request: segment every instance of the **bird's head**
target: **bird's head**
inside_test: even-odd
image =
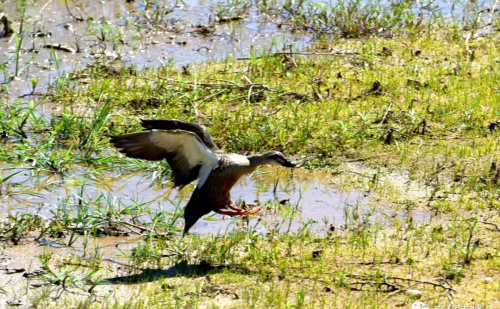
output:
[[[293,162],[285,157],[281,152],[275,151],[271,151],[255,156],[254,156],[250,158],[255,158],[258,163],[258,165],[267,165],[280,166],[292,168],[297,168],[299,167],[298,163],[294,162]]]

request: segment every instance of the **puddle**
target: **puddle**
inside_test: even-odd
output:
[[[287,228],[292,213],[294,217],[290,229],[295,231],[311,220],[315,223],[313,228],[324,231],[328,226],[324,222],[338,226],[345,223],[345,211],[355,210],[361,212],[367,211],[368,199],[361,191],[343,192],[330,185],[330,176],[327,174],[297,169],[291,173],[288,169],[262,168],[253,174],[241,179],[231,191],[233,201],[243,201],[260,205],[267,208],[262,210],[258,216],[250,216],[247,223],[251,226],[255,226],[260,233],[268,232],[286,219],[280,230]],[[160,206],[167,212],[174,212],[177,204],[184,208],[195,186],[188,186],[179,191],[170,187],[170,183],[162,187],[158,182],[151,182],[151,174],[133,173],[121,176],[110,176],[112,180],[102,181],[94,181],[87,179],[84,189],[84,199],[93,200],[103,194],[116,201],[120,201],[123,206],[132,205],[135,201],[139,203],[147,202],[153,210],[157,211]],[[11,194],[0,200],[0,212],[21,211],[36,212],[46,217],[51,217],[64,198],[78,195],[81,189],[80,182],[75,180],[77,176],[62,180],[54,175],[36,180],[26,172],[17,175],[11,179]],[[241,228],[242,220],[211,213],[203,218],[191,229],[191,233],[204,234],[212,234]],[[277,172],[281,174],[275,194],[274,192],[274,179]]]
[[[186,4],[173,7],[173,3],[166,1],[159,1],[159,11],[173,10],[164,16],[159,23],[151,21],[152,8],[144,8],[144,3],[140,1],[96,1],[85,0],[73,2],[69,1],[69,10],[74,15],[93,18],[92,22],[76,22],[69,13],[64,0],[46,2],[40,1],[27,7],[25,23],[25,29],[29,29],[31,35],[23,39],[21,57],[18,67],[19,78],[9,84],[7,95],[11,101],[32,92],[31,83],[32,77],[37,77],[38,83],[35,93],[45,93],[58,76],[79,67],[83,68],[99,59],[104,62],[116,65],[134,65],[141,69],[145,67],[158,67],[172,61],[179,66],[196,62],[249,55],[251,48],[256,51],[277,51],[292,45],[297,49],[303,49],[312,38],[305,33],[293,33],[270,22],[269,17],[256,15],[253,11],[242,11],[243,20],[234,22],[216,23],[212,22],[219,11],[226,11],[213,2],[192,0],[182,1]],[[15,40],[11,37],[0,39],[0,54],[7,71],[15,72],[16,66]],[[14,28],[19,29],[17,6],[15,1],[9,1],[4,6],[4,10],[14,22]],[[80,52],[67,52],[43,47],[48,44],[61,45],[80,50]],[[240,16],[233,9],[226,13]],[[78,2],[80,10],[73,4]],[[38,36],[43,33],[51,36]]]
[[[276,171],[271,169],[263,169],[261,173],[257,173],[241,181],[232,191],[233,202],[239,199],[247,202],[261,204],[274,200],[280,201],[286,205],[273,206],[269,209],[262,212],[261,221],[256,229],[262,233],[266,233],[286,219],[281,231],[287,229],[291,213],[287,213],[287,209],[296,215],[291,225],[291,230],[296,231],[311,219],[314,223],[312,230],[324,230],[329,227],[322,222],[338,225],[345,223],[345,216],[344,211],[346,207],[357,206],[364,210],[367,206],[368,200],[362,193],[357,191],[345,192],[340,191],[329,184],[330,177],[326,174],[294,170],[293,177],[288,171],[284,172],[275,195],[273,191],[274,185],[272,181]],[[214,218],[219,219],[215,221],[201,220],[190,230],[195,233],[206,234],[217,232],[223,233],[226,229],[230,230],[236,226],[230,227],[231,222],[238,221],[218,214]],[[248,225],[255,226],[259,220],[256,216],[251,216]]]
[[[81,236],[70,248],[66,244],[69,238],[60,241],[49,238],[42,238],[39,242],[27,241],[15,246],[8,245],[0,249],[0,288],[4,288],[4,293],[0,293],[0,305],[15,299],[22,300],[28,304],[30,300],[29,291],[34,289],[35,293],[40,292],[45,283],[43,279],[35,277],[44,269],[39,257],[49,257],[50,265],[58,272],[63,272],[65,268],[70,269],[73,275],[83,276],[93,270],[85,264],[92,265],[99,261],[93,261],[96,257],[102,261],[99,272],[103,274],[125,275],[129,273],[127,254],[141,241],[136,238],[130,237],[126,238],[118,237],[91,238],[85,250],[84,249]],[[98,294],[107,295],[117,289],[101,285],[98,289]]]
[[[259,14],[253,6],[245,7],[243,2],[229,7],[224,1],[188,0],[180,2],[175,1],[156,1],[148,6],[143,1],[100,1],[82,0],[76,1],[55,0],[51,1],[39,1],[27,5],[23,28],[28,32],[22,40],[20,58],[16,66],[16,42],[13,36],[0,39],[0,59],[9,74],[18,71],[18,76],[0,95],[12,101],[22,96],[31,99],[30,93],[45,93],[60,75],[78,68],[83,68],[99,59],[104,63],[129,66],[134,65],[141,69],[145,67],[157,67],[173,61],[177,66],[227,57],[247,56],[252,49],[258,52],[268,52],[288,50],[304,50],[312,40],[313,35],[304,31],[291,31],[287,25],[279,25],[271,10],[266,14]],[[424,15],[441,14],[449,19],[458,19],[469,11],[492,7],[493,1],[486,1],[476,8],[471,5],[440,0],[421,4],[421,11]],[[19,29],[21,17],[16,1],[8,1],[2,5],[13,24],[13,29]],[[306,3],[318,5],[337,2],[333,1],[314,0]],[[78,52],[62,51],[60,46],[67,47]],[[32,89],[32,77],[38,80],[36,88]],[[0,85],[7,77],[0,71]],[[51,44],[57,49],[46,48]],[[86,20],[78,22],[74,17]]]
[[[241,11],[244,18],[240,21],[215,24],[212,33],[205,33],[201,30],[208,26],[222,8],[217,3],[201,0],[187,0],[183,5],[174,7],[170,1],[159,1],[161,10],[173,10],[163,16],[160,22],[152,22],[149,9],[140,1],[73,1],[55,0],[46,2],[40,1],[27,7],[25,23],[26,29],[38,35],[25,37],[22,43],[22,51],[18,66],[19,78],[9,83],[7,92],[0,94],[12,101],[30,92],[45,93],[59,75],[101,60],[115,65],[136,65],[139,69],[164,65],[170,61],[180,65],[228,57],[247,56],[252,48],[257,51],[279,51],[292,45],[295,50],[305,49],[313,37],[305,32],[291,32],[284,26],[279,28],[267,14],[257,14],[250,9]],[[186,188],[180,192],[151,183],[149,174],[128,175],[109,181],[95,181],[84,175],[85,169],[73,166],[69,178],[61,179],[56,175],[35,179],[27,172],[10,179],[12,194],[0,200],[0,212],[17,211],[28,208],[45,216],[51,216],[63,199],[77,192],[82,181],[86,181],[85,197],[91,199],[103,193],[129,203],[132,199],[144,202],[151,202],[151,207],[162,207],[167,211],[173,210],[175,203],[185,204],[193,188]],[[362,192],[340,192],[329,184],[329,176],[296,172],[291,181],[285,172],[275,196],[272,191],[274,170],[263,170],[239,182],[232,191],[233,201],[239,199],[252,203],[256,200],[262,204],[274,199],[281,201],[288,198],[297,216],[292,226],[294,230],[311,219],[324,229],[324,219],[333,224],[343,224],[345,220],[345,211],[366,210],[368,203]],[[286,217],[283,207],[262,212],[259,216],[252,216],[248,223],[253,226],[259,221],[259,227],[264,233]],[[192,228],[193,233],[205,234],[225,231],[233,220],[217,215],[212,220],[201,220]],[[0,39],[0,54],[7,71],[14,72],[16,68],[15,40],[11,37]],[[14,28],[19,28],[19,15],[15,1],[9,1],[2,7],[14,22]],[[48,44],[60,44],[74,48],[78,47],[81,51],[73,53],[42,47]],[[93,18],[93,22],[77,22],[71,15]],[[38,80],[37,89],[32,89],[31,79],[36,76]],[[46,115],[51,111],[41,104],[40,111]],[[223,14],[238,16],[233,10]],[[450,8],[443,1],[439,7]],[[23,100],[31,100],[33,96],[27,96]],[[40,36],[42,32],[51,36]]]

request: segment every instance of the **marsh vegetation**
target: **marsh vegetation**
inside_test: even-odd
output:
[[[344,1],[334,4],[312,1],[232,1],[197,3],[149,1],[114,4],[108,1],[93,11],[86,1],[18,2],[0,4],[1,69],[3,78],[0,103],[0,306],[106,308],[407,308],[419,299],[430,308],[452,304],[495,308],[500,305],[500,148],[499,142],[500,120],[500,43],[496,3],[441,3]],[[109,144],[110,136],[140,130],[140,119],[174,119],[205,124],[224,151],[249,154],[275,149],[303,163],[303,172],[261,168],[236,189],[242,203],[259,203],[263,209],[258,216],[229,220],[209,214],[203,226],[181,239],[183,206],[193,187],[178,192],[170,188],[170,169],[165,162],[152,163],[120,156]],[[63,10],[67,27],[49,29],[45,17],[53,5]],[[258,42],[260,32],[281,34]]]

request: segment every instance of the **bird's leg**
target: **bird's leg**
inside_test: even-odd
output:
[[[248,210],[245,210],[234,205],[235,204],[232,204],[228,205],[228,207],[233,210],[240,213],[241,215],[245,215],[254,214],[260,211],[260,207],[256,207],[252,209]]]
[[[249,210],[245,210],[241,208],[237,207],[233,204],[229,204],[228,206],[232,211],[228,210],[216,209],[214,210],[215,212],[223,215],[227,215],[231,217],[237,216],[241,216],[245,215],[254,214],[260,211],[260,207],[257,207]]]
[[[260,211],[260,207],[257,207],[253,208],[244,212],[243,215],[247,215],[254,214]]]
[[[215,212],[223,215],[227,215],[231,217],[238,216],[242,214],[239,212],[228,211],[219,209],[214,209]]]
[[[236,206],[235,205],[231,203],[231,204],[228,205],[229,208],[237,212],[238,212],[242,213],[246,211],[245,210]]]

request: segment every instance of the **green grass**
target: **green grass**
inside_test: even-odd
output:
[[[487,38],[467,39],[457,27],[443,26],[419,34],[385,38],[366,36],[362,39],[319,39],[310,51],[316,55],[267,55],[254,50],[247,60],[227,60],[199,64],[183,69],[171,65],[144,71],[93,66],[61,79],[56,90],[44,99],[62,110],[51,118],[38,116],[34,105],[17,104],[2,108],[0,133],[10,136],[0,151],[3,167],[0,187],[5,198],[17,190],[9,177],[18,167],[30,172],[34,178],[52,174],[67,180],[76,177],[107,179],[110,172],[133,173],[141,169],[156,173],[156,181],[168,181],[169,171],[165,164],[152,164],[118,156],[108,143],[110,135],[139,130],[140,118],[173,118],[206,124],[218,145],[228,152],[248,154],[275,149],[303,162],[304,169],[323,169],[333,175],[333,181],[343,189],[366,189],[377,217],[355,208],[346,210],[346,223],[333,231],[315,236],[307,226],[297,232],[271,231],[265,236],[249,228],[221,235],[177,237],[179,212],[169,214],[152,212],[148,203],[130,205],[115,201],[104,193],[94,200],[85,197],[85,182],[74,198],[61,202],[53,219],[45,221],[33,214],[14,214],[0,222],[0,236],[6,244],[37,238],[42,232],[56,238],[65,233],[64,243],[69,246],[102,235],[110,235],[109,229],[136,231],[145,240],[123,254],[126,265],[122,271],[129,281],[117,281],[116,297],[105,298],[109,288],[102,279],[116,276],[116,270],[95,251],[91,260],[78,256],[71,258],[72,268],[53,258],[41,279],[68,297],[59,297],[57,306],[79,304],[77,308],[219,308],[379,308],[410,307],[414,299],[407,290],[420,290],[426,306],[449,305],[451,298],[456,305],[485,305],[486,309],[498,307],[500,287],[499,214],[499,133],[491,124],[500,117],[499,83],[500,77],[500,38],[493,32]],[[428,212],[432,218],[421,223],[411,217],[414,212]],[[31,290],[34,301],[43,302],[48,296],[41,290]],[[149,215],[146,225],[133,221],[139,213]],[[287,225],[292,209],[284,209],[289,215],[276,224]],[[85,173],[74,169],[75,165],[86,167]],[[486,276],[493,278],[493,283],[485,283]]]

